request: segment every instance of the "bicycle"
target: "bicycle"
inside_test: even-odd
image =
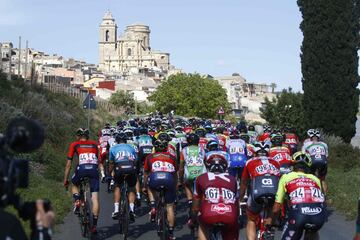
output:
[[[222,236],[221,232],[222,228],[224,225],[223,223],[216,223],[214,224],[213,224],[209,238],[211,240],[221,240],[223,239]]]
[[[81,229],[82,236],[88,239],[92,238],[91,230],[90,232],[91,227],[92,211],[91,213],[90,203],[88,200],[91,193],[90,192],[90,179],[87,177],[85,177],[81,179],[80,186],[80,201],[81,203],[79,211],[79,218]]]
[[[167,213],[165,199],[165,192],[164,194],[165,188],[166,187],[162,186],[159,188],[159,200],[157,206],[156,220],[157,230],[158,236],[159,236],[161,240],[167,240],[169,236],[168,235],[168,230]]]
[[[128,196],[129,192],[128,189],[128,185],[126,179],[129,175],[125,175],[124,178],[124,180],[120,188],[121,196],[119,212],[119,218],[118,216],[119,224],[119,228],[120,232],[123,236],[123,239],[126,240],[128,237],[130,220],[129,211],[129,203]]]
[[[273,201],[274,203],[274,196],[272,195],[266,195],[261,197],[260,198],[260,199],[262,203],[262,210],[260,214],[260,223],[259,228],[257,234],[257,239],[260,240],[274,240],[275,236],[275,229],[272,227],[274,226],[268,226],[264,224],[264,220],[268,217],[269,210],[271,210],[272,206]]]

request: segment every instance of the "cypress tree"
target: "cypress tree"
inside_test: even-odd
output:
[[[303,22],[299,25],[304,37],[301,49],[302,79],[302,85],[304,93],[303,103],[306,123],[307,127],[317,128],[321,128],[326,132],[342,137],[346,142],[350,142],[356,131],[355,122],[356,124],[359,101],[359,91],[357,88],[360,78],[358,72],[358,57],[357,52],[360,45],[359,35],[360,25],[360,0],[298,0],[297,2],[303,17]]]

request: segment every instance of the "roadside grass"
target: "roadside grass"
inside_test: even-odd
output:
[[[360,149],[349,144],[343,142],[340,138],[332,136],[325,136],[325,141],[329,147],[329,156],[327,180],[329,192],[329,197],[332,201],[331,205],[335,207],[338,211],[342,213],[349,219],[354,219],[357,215],[357,202],[360,195]]]
[[[20,79],[15,79],[10,82],[6,81],[3,74],[0,73],[0,133],[4,131],[11,119],[18,116],[24,116],[29,118],[38,120],[45,128],[45,142],[41,148],[30,154],[17,154],[16,157],[25,158],[30,160],[30,186],[26,189],[21,189],[17,190],[20,196],[23,201],[33,201],[40,198],[49,198],[56,213],[56,223],[61,223],[64,217],[69,211],[71,207],[71,195],[65,192],[62,182],[67,153],[69,144],[76,139],[74,135],[77,128],[87,126],[87,117],[86,113],[82,108],[81,101],[64,94],[53,93],[38,86],[31,87],[25,83]],[[104,109],[99,108],[92,112],[93,119],[91,122],[91,129],[92,137],[95,137],[98,130],[106,122],[114,122],[118,117]],[[30,231],[29,222],[22,222],[28,234]],[[10,212],[17,214],[13,208],[8,207]]]

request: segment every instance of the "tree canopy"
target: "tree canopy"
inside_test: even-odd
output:
[[[355,125],[357,118],[359,99],[359,91],[357,88],[359,82],[358,65],[358,57],[357,52],[359,48],[360,40],[359,34],[360,26],[360,0],[335,0],[329,1],[321,0],[317,1],[311,0],[298,0],[297,2],[303,17],[300,27],[303,33],[304,37],[301,49],[302,76],[302,81],[304,94],[303,103],[307,126],[312,128],[319,127],[326,132],[334,134],[343,138],[346,142],[350,142],[351,138],[355,135],[356,129]]]
[[[265,103],[261,109],[261,117],[265,119],[271,126],[281,128],[287,126],[295,127],[298,133],[301,134],[305,131],[304,122],[304,112],[302,103],[303,99],[303,95],[300,93],[295,93],[290,89],[284,90],[274,98],[270,100],[267,98],[265,98]]]
[[[226,92],[216,80],[203,77],[198,74],[186,74],[183,73],[171,76],[159,86],[157,90],[149,97],[149,100],[154,102],[157,110],[165,113],[174,110],[176,114],[187,116],[194,116],[206,118],[215,118],[220,107],[222,107],[227,113],[230,109],[230,105],[227,100],[227,96]]]

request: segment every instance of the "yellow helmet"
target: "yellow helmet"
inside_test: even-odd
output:
[[[294,153],[292,158],[292,162],[295,164],[300,163],[304,163],[306,166],[311,167],[312,163],[311,157],[308,153],[301,151],[297,151],[299,152]]]

